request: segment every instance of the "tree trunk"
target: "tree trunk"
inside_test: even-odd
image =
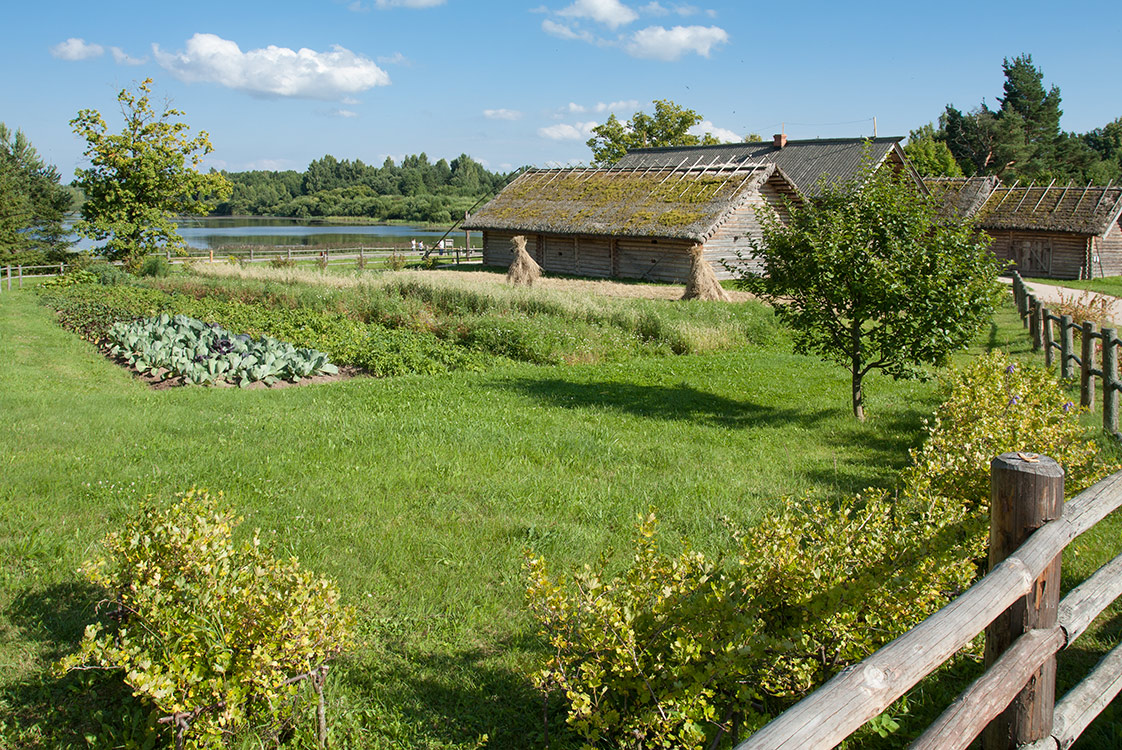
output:
[[[861,338],[862,331],[860,322],[855,320],[851,324],[851,363],[852,385],[852,405],[855,418],[859,421],[865,421],[862,386],[863,376],[863,354]]]

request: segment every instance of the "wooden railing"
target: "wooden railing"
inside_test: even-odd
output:
[[[368,263],[386,262],[396,257],[407,263],[417,263],[427,258],[440,262],[468,263],[480,261],[482,257],[480,248],[451,247],[446,249],[444,255],[436,256],[426,251],[381,247],[368,248],[362,247],[306,250],[300,247],[275,246],[266,249],[246,248],[200,251],[195,251],[182,256],[169,253],[159,254],[171,264],[193,262],[223,262],[232,257],[243,263],[267,263],[279,259],[302,263],[314,262],[323,266],[350,263],[361,265]],[[0,267],[0,291],[22,288],[24,280],[50,277],[64,274],[70,264],[61,263],[38,265],[9,265]]]
[[[824,750],[835,747],[870,719],[878,715],[985,629],[987,670],[911,745],[911,750],[949,750],[965,748],[981,734],[984,750],[1028,747],[1037,750],[1067,748],[1122,688],[1122,645],[1116,648],[1055,706],[1055,654],[1075,641],[1099,614],[1122,594],[1122,554],[1113,560],[1059,601],[1060,555],[1069,543],[1122,505],[1122,471],[1063,503],[1063,471],[1053,459],[1009,452],[992,461],[990,572],[969,590],[928,619],[860,663],[850,667],[737,746],[737,750]]]
[[[1097,383],[1095,379],[1101,380],[1103,428],[1111,435],[1118,434],[1119,400],[1122,384],[1118,376],[1119,348],[1122,344],[1115,328],[1104,326],[1100,333],[1092,320],[1076,325],[1070,315],[1056,315],[1030,292],[1018,273],[1014,272],[1012,278],[1013,293],[1022,324],[1030,330],[1033,349],[1044,352],[1046,366],[1050,368],[1058,360],[1060,377],[1073,381],[1076,364],[1080,369],[1080,405],[1093,410]],[[1101,342],[1101,367],[1096,367],[1096,342]],[[1077,331],[1080,337],[1080,352],[1076,354],[1074,340]],[[1059,328],[1059,340],[1056,339],[1056,324]]]

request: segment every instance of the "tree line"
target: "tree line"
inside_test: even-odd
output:
[[[329,154],[311,162],[305,171],[266,171],[222,172],[233,188],[231,196],[216,206],[215,213],[221,215],[262,215],[300,218],[323,217],[365,217],[381,221],[394,220],[448,224],[460,217],[479,200],[497,192],[507,182],[508,174],[490,171],[464,153],[450,162],[442,158],[433,163],[424,152],[404,157],[399,165],[390,157],[379,167],[365,164],[362,160],[340,160]]]
[[[1051,181],[1100,184],[1122,181],[1122,117],[1082,134],[1062,131],[1060,124],[1062,113],[1060,88],[1054,85],[1045,89],[1042,71],[1033,64],[1031,54],[1003,60],[1003,96],[996,97],[998,107],[992,108],[985,102],[966,112],[949,103],[937,120],[911,132],[905,150],[914,166],[923,176],[997,176],[1007,183],[1047,183]]]

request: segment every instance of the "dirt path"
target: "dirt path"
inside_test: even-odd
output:
[[[1074,301],[1087,303],[1099,298],[1107,302],[1106,308],[1111,319],[1115,322],[1122,321],[1122,298],[1115,297],[1086,290],[1069,288],[1058,285],[1047,284],[1025,281],[1025,287],[1041,301],[1047,303],[1070,302]],[[1007,284],[1010,280],[1003,279]]]

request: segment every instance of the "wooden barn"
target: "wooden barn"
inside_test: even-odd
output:
[[[505,267],[514,258],[511,237],[522,234],[527,240],[527,250],[546,272],[596,277],[614,277],[681,282],[689,275],[691,249],[698,244],[719,275],[728,275],[719,261],[734,258],[738,250],[748,254],[750,238],[760,233],[755,207],[766,204],[781,208],[781,196],[794,194],[789,182],[775,165],[738,164],[682,167],[542,169],[525,172],[463,224],[465,228],[483,231],[483,263]]]
[[[1122,274],[1122,187],[1069,186],[1003,186],[993,178],[929,179],[925,181],[932,193],[942,198],[945,209],[963,216],[974,216],[979,228],[993,239],[991,248],[1000,260],[1011,262],[1022,275],[1062,279],[1083,279]]]
[[[699,243],[719,279],[730,275],[722,263],[750,253],[750,241],[761,236],[755,208],[768,205],[782,212],[783,196],[797,200],[816,195],[823,185],[855,178],[871,157],[875,165],[891,164],[893,168],[911,170],[899,146],[900,138],[788,140],[779,135],[770,143],[744,143],[694,147],[640,149],[629,152],[616,167],[547,169],[526,172],[464,222],[465,229],[483,231],[483,263],[504,267],[513,260],[512,236],[525,235],[528,250],[546,272],[598,277],[612,277],[684,282],[689,274],[691,249]]]

